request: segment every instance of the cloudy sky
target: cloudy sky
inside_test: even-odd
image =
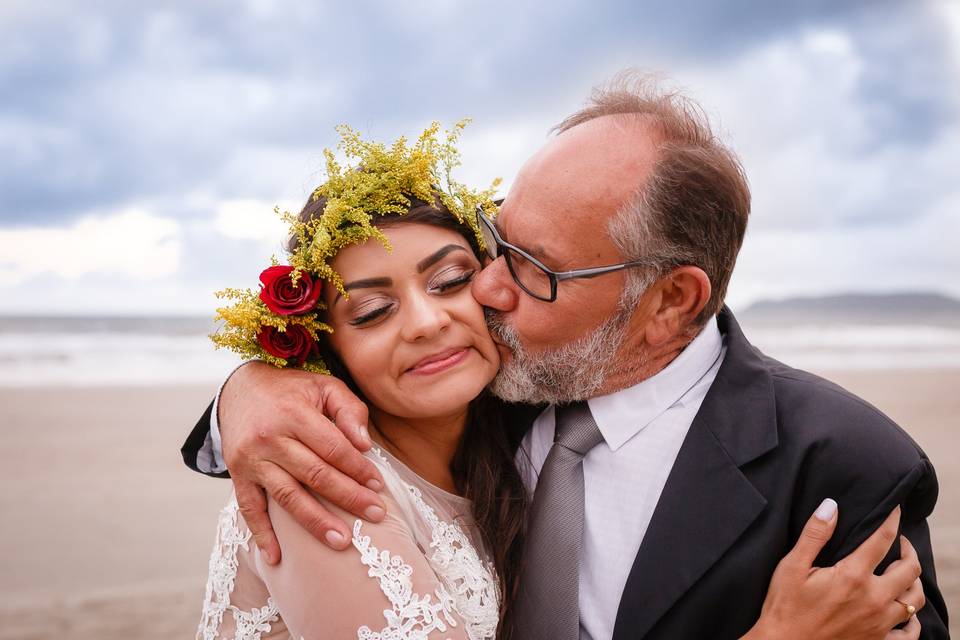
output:
[[[754,192],[753,216],[729,297],[735,307],[759,298],[834,292],[934,290],[960,296],[960,5],[952,0],[885,2],[787,1],[555,2],[361,1],[155,2],[58,2],[3,0],[0,14],[0,313],[209,313],[216,304],[210,292],[223,286],[252,286],[267,257],[278,251],[283,230],[272,214],[273,205],[296,209],[322,177],[321,149],[337,142],[332,127],[343,121],[378,139],[416,133],[434,118],[449,123],[467,115],[475,119],[464,138],[461,179],[473,182],[504,176],[506,189],[523,159],[545,141],[550,127],[581,104],[593,86],[627,65],[660,71],[702,103],[723,135],[742,157]]]

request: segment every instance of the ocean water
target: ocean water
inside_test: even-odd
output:
[[[754,345],[767,354],[797,368],[815,371],[844,370],[960,368],[960,326],[933,326],[921,324],[864,324],[842,323],[783,325],[747,324],[743,325],[744,333]]]
[[[202,318],[14,318],[0,318],[0,386],[21,387],[52,385],[78,386],[129,385],[137,386],[212,383],[223,379],[241,360],[230,352],[215,349],[207,336],[217,328],[211,320]]]
[[[212,321],[205,318],[26,318],[0,317],[0,387],[24,387],[54,385],[82,386],[131,385],[211,384],[222,380],[241,360],[233,353],[215,350],[207,335],[216,329]],[[764,352],[791,365],[816,371],[844,369],[875,369],[960,368],[960,326],[930,326],[922,324],[779,324],[745,323],[743,327],[749,339]]]

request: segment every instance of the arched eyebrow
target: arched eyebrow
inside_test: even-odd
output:
[[[423,273],[427,269],[452,252],[457,250],[466,251],[466,248],[458,244],[448,244],[432,254],[417,263],[416,267],[418,273]]]

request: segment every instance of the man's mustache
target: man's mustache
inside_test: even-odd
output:
[[[515,350],[520,347],[520,341],[519,336],[515,329],[507,323],[500,312],[488,307],[484,307],[484,317],[489,330],[495,341]]]

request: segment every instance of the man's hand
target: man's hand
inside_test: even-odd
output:
[[[223,388],[218,405],[218,417],[224,458],[234,483],[240,510],[267,562],[275,565],[280,559],[280,548],[269,519],[264,489],[309,532],[335,550],[347,548],[351,535],[350,529],[343,520],[329,512],[310,494],[309,489],[346,510],[376,523],[385,516],[384,505],[377,493],[383,486],[383,479],[374,465],[360,453],[371,447],[367,424],[367,407],[338,378],[295,370],[278,369],[266,363],[251,362],[238,369]]]
[[[920,625],[915,615],[908,615],[907,604],[918,611],[926,604],[920,579],[921,567],[915,550],[906,538],[901,536],[901,556],[878,577],[873,573],[897,537],[901,508],[896,508],[873,534],[851,554],[832,567],[818,568],[813,566],[816,557],[833,534],[837,521],[837,507],[834,501],[826,499],[807,523],[795,547],[782,559],[773,575],[760,619],[743,640],[790,639],[909,640],[919,638]],[[893,629],[909,619],[908,624],[901,629]]]

